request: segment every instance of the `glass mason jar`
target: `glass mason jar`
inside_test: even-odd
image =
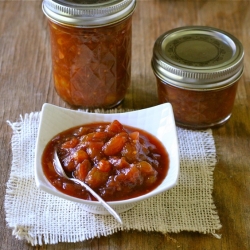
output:
[[[92,108],[110,108],[119,104],[124,98],[131,81],[131,51],[132,29],[132,17],[136,4],[136,0],[44,0],[42,5],[43,11],[48,18],[50,32],[53,73],[55,89],[60,97],[69,104],[75,107]]]
[[[224,31],[210,27],[198,26],[188,26],[171,30],[158,37],[154,45],[152,61],[151,65],[157,81],[159,103],[170,102],[173,107],[176,123],[179,126],[196,129],[203,129],[224,124],[231,116],[239,80],[243,72],[243,63],[244,53],[242,45],[237,38]]]

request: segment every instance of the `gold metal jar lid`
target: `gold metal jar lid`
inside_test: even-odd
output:
[[[86,27],[97,27],[118,22],[118,21],[122,20],[132,14],[135,8],[136,4],[136,0],[43,0],[42,7],[45,14],[48,18],[58,23],[75,26]]]
[[[236,81],[242,75],[243,69],[244,50],[242,45],[238,39],[232,35],[224,31],[215,28],[203,26],[187,26],[185,27],[177,28],[169,31],[161,35],[154,44],[152,62],[152,68],[156,76],[160,78],[163,82],[167,82],[168,84],[182,88],[202,90],[222,88]]]

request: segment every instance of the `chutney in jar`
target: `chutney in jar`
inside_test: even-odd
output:
[[[204,128],[221,125],[223,124],[230,118],[233,107],[237,89],[238,81],[228,87],[224,89],[205,91],[190,90],[178,88],[167,84],[158,79],[157,80],[157,85],[159,102],[162,103],[168,102],[172,105],[174,113],[176,124],[183,127],[187,127],[199,129],[200,128]]]
[[[43,5],[44,12],[48,18],[50,33],[54,85],[58,94],[62,99],[73,107],[92,108],[110,108],[118,105],[125,97],[126,93],[131,81],[131,53],[132,31],[132,16],[135,6],[135,0],[117,0],[113,1],[109,0],[102,2],[95,0],[91,3],[88,1],[80,0],[76,2],[72,0],[64,0],[59,3],[53,0],[44,0]]]
[[[69,129],[54,136],[45,148],[42,157],[42,165],[44,173],[46,177],[52,185],[65,194],[88,200],[96,200],[93,196],[86,191],[84,187],[71,181],[66,179],[58,174],[55,168],[53,158],[55,149],[57,152],[62,166],[69,177],[73,177],[85,182],[88,185],[106,201],[114,201],[128,199],[140,196],[145,194],[156,188],[163,180],[167,174],[169,166],[169,157],[165,148],[157,138],[143,130],[140,129],[122,125],[117,119],[110,123],[104,123],[102,122],[87,124]]]
[[[221,125],[228,121],[232,113],[238,85],[243,72],[244,48],[238,39],[229,33],[212,27],[200,26],[187,26],[174,29],[167,32],[158,37],[154,45],[152,60],[151,65],[156,78],[159,102],[162,103],[167,102],[171,103],[173,108],[176,124],[180,126],[192,129],[202,129],[209,128]]]

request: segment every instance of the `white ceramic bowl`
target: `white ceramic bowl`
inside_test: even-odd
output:
[[[65,194],[59,191],[48,181],[43,172],[41,162],[41,158],[45,147],[50,140],[57,134],[72,127],[84,124],[96,122],[112,122],[115,118],[124,125],[127,125],[142,129],[156,136],[163,144],[166,148],[169,155],[170,163],[168,173],[166,177],[160,185],[149,193],[135,198],[120,201],[108,202],[110,206],[111,206],[119,213],[129,210],[139,202],[163,192],[164,192],[173,187],[177,184],[179,173],[179,153],[176,129],[172,107],[169,103],[159,105],[149,108],[131,112],[106,114],[100,113],[92,113],[67,109],[48,104],[44,104],[42,108],[35,152],[35,178],[37,186],[43,190],[53,195],[81,204],[82,208],[87,211],[98,214],[109,214],[98,201],[89,201],[73,197]]]

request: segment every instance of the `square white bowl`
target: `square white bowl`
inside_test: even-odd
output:
[[[35,151],[35,178],[37,187],[53,195],[81,204],[83,209],[92,213],[101,214],[109,214],[103,206],[97,201],[90,201],[70,196],[63,193],[56,189],[47,179],[43,171],[41,161],[43,152],[48,142],[57,134],[65,130],[75,126],[97,122],[111,122],[116,119],[122,124],[145,130],[158,138],[166,148],[169,156],[169,169],[167,175],[160,185],[150,192],[144,195],[135,198],[124,200],[107,202],[112,207],[119,213],[126,211],[134,206],[139,202],[168,190],[176,185],[179,177],[179,152],[177,135],[173,112],[171,104],[167,103],[144,109],[135,111],[120,113],[94,113],[72,110],[45,103],[42,108]]]

